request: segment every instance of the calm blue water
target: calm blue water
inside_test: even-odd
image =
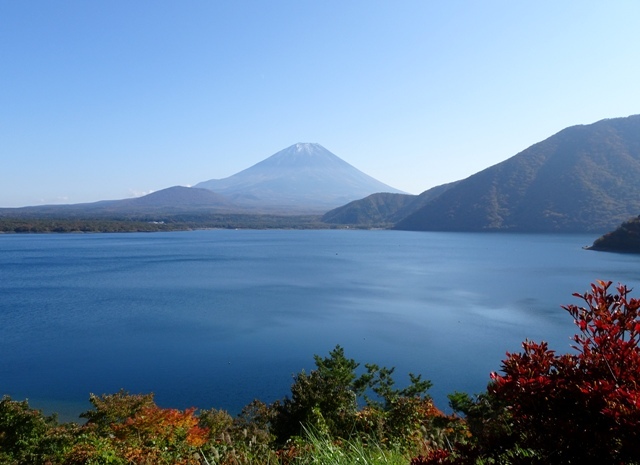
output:
[[[568,351],[575,326],[559,305],[579,302],[570,294],[586,291],[594,279],[614,280],[636,288],[640,279],[640,256],[587,252],[581,247],[592,242],[594,236],[436,233],[381,231],[211,231],[141,234],[49,235],[0,235],[0,391],[71,420],[88,408],[88,393],[113,393],[123,387],[131,392],[155,392],[158,405],[176,407],[224,408],[235,413],[255,397],[269,402],[287,395],[293,373],[313,368],[313,354],[325,355],[337,344],[344,346],[347,355],[359,361],[397,367],[397,384],[404,384],[407,372],[421,373],[435,384],[431,391],[439,406],[446,407],[446,394],[456,390],[479,393],[487,384],[489,372],[498,369],[506,351],[517,351],[523,339],[546,340],[559,352]]]

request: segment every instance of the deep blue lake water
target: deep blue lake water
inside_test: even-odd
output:
[[[420,373],[435,384],[431,392],[440,408],[446,407],[446,394],[455,391],[482,392],[492,371],[498,370],[506,351],[518,351],[524,338],[549,341],[552,349],[569,352],[574,323],[560,305],[580,302],[570,294],[586,291],[595,279],[613,280],[638,288],[640,269],[638,256],[584,251],[582,247],[593,242],[594,236],[440,233],[385,231],[287,231],[213,230],[207,231],[142,234],[50,235],[0,235],[0,391],[71,420],[88,408],[88,393],[112,393],[122,388],[135,392],[155,392],[158,405],[169,407],[225,408],[234,414],[255,397],[267,402],[286,396],[294,373],[313,368],[313,354],[325,355],[338,344],[356,361],[396,367],[398,385],[405,384],[407,372]]]

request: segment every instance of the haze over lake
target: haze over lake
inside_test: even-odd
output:
[[[458,390],[477,393],[485,388],[490,372],[498,369],[506,351],[517,351],[525,338],[550,341],[550,348],[566,353],[576,326],[560,305],[581,302],[570,294],[586,291],[593,280],[604,279],[636,287],[640,279],[637,256],[584,251],[582,247],[593,242],[594,235],[554,235],[435,233],[388,231],[299,231],[212,230],[206,231],[140,234],[54,235],[6,235],[0,237],[0,391],[17,399],[28,398],[33,406],[61,412],[63,419],[73,419],[88,406],[89,393],[111,393],[123,388],[133,392],[155,392],[158,405],[170,407],[224,408],[235,414],[255,397],[269,403],[288,394],[293,374],[313,368],[313,354],[326,355],[337,343],[345,347],[346,355],[359,361],[397,367],[397,384],[404,384],[407,372],[420,373],[435,384],[431,391],[439,407],[446,408],[446,394]]]

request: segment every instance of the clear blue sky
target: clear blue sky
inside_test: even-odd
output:
[[[408,1],[344,0],[238,1],[90,0],[22,1],[0,0],[0,207],[81,202],[125,198],[176,185],[192,185],[205,180],[230,176],[297,142],[317,142],[366,173],[405,192],[418,193],[436,185],[461,179],[510,157],[568,126],[640,113],[640,3],[636,1]]]

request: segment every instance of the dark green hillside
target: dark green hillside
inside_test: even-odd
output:
[[[615,230],[604,235],[597,239],[589,249],[591,250],[636,253],[640,253],[640,217],[635,217],[623,223]]]
[[[371,227],[385,227],[394,224],[389,220],[396,213],[414,202],[417,197],[413,195],[382,193],[373,194],[363,199],[354,201],[330,211],[323,215],[322,220],[327,223],[334,224],[353,225]]]
[[[573,232],[606,232],[640,211],[640,185],[636,182],[640,177],[640,115],[624,118],[603,120],[590,125],[570,127],[503,162],[467,178],[405,218],[396,225],[396,229],[415,230],[488,231]]]
[[[325,222],[331,224],[351,225],[365,227],[389,227],[410,214],[455,185],[457,183],[449,183],[429,189],[418,196],[414,195],[381,193],[373,194],[363,199],[354,201],[326,213],[321,219]]]
[[[103,215],[94,217],[86,216],[71,217],[67,216],[3,216],[0,211],[0,233],[63,233],[124,232],[142,232],[175,231],[203,229],[323,229],[334,227],[321,222],[320,216],[295,216],[291,215],[285,216],[261,214],[226,214],[191,212],[187,211],[183,213],[154,212],[114,216]]]

